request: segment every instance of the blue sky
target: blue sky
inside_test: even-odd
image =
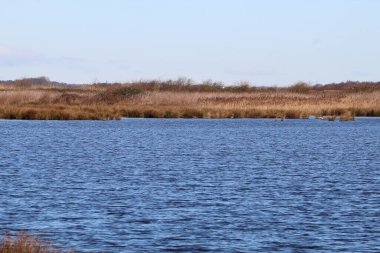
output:
[[[288,85],[298,81],[321,83],[355,80],[380,81],[379,61],[380,57],[380,1],[374,0],[108,0],[0,0],[0,80],[25,77],[46,76],[53,80],[76,83],[126,81],[145,79],[175,79],[179,77],[188,77],[198,82],[210,79],[230,84],[240,81],[247,81],[257,85]]]

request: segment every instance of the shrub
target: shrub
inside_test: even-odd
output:
[[[309,93],[311,91],[312,87],[308,84],[304,82],[299,82],[289,87],[288,90],[292,92],[299,93]]]
[[[109,104],[113,104],[140,94],[144,92],[143,91],[142,89],[126,86],[116,85],[118,86],[112,86],[108,88],[104,91],[99,93],[95,96],[95,100],[108,103]]]
[[[76,102],[79,102],[81,97],[78,95],[76,94],[64,93],[53,101],[56,103],[59,103],[72,104]],[[42,100],[41,102],[43,102]]]

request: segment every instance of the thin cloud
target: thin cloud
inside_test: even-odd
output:
[[[95,71],[88,67],[89,61],[80,58],[63,56],[57,57],[50,57],[45,55],[41,53],[35,52],[31,50],[20,49],[16,49],[11,47],[0,45],[0,67],[20,67],[42,65],[57,66],[64,67],[70,69],[81,69],[85,71]]]
[[[0,45],[0,66],[15,66],[26,65],[38,62],[39,60],[43,58],[43,56],[29,50],[21,50],[19,49],[17,50],[13,48],[5,46]]]
[[[371,73],[363,71],[353,71],[351,74],[354,76],[362,77],[366,77],[371,75]]]
[[[116,67],[117,69],[125,71],[130,71],[132,69],[130,65],[125,62],[125,60],[111,59],[107,61],[109,62],[108,63]]]

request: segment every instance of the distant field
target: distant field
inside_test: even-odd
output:
[[[224,86],[219,83],[208,82],[200,84],[194,84],[184,78],[174,81],[143,81],[120,84],[103,84],[71,85],[51,82],[43,78],[27,79],[0,82],[0,119],[11,119],[76,120],[92,119],[97,120],[119,119],[123,117],[166,118],[307,118],[311,116],[339,116],[343,115],[368,116],[380,116],[380,83],[371,83],[349,82],[336,84],[311,86],[305,83],[298,83],[289,87],[255,87],[245,84],[234,86]]]

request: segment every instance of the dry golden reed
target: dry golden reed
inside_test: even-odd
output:
[[[0,253],[63,253],[64,251],[53,248],[49,243],[44,243],[40,241],[37,237],[28,235],[24,233],[19,233],[18,235],[14,236],[5,235],[0,243]],[[65,251],[70,253],[74,253],[73,251]]]
[[[9,84],[0,84],[0,119],[14,119],[69,120],[100,120],[119,119],[123,117],[170,118],[307,118],[311,116],[332,116],[339,117],[343,120],[357,116],[380,116],[380,83],[362,83],[350,82],[339,84],[320,86],[313,86],[303,83],[298,83],[292,86],[280,88],[272,87],[252,87],[245,83],[235,86],[227,86],[209,81],[201,84],[193,84],[189,79],[181,79],[174,81],[141,81],[130,83],[116,84],[67,85],[48,82],[39,83],[35,81],[31,84],[25,81],[15,81]]]

